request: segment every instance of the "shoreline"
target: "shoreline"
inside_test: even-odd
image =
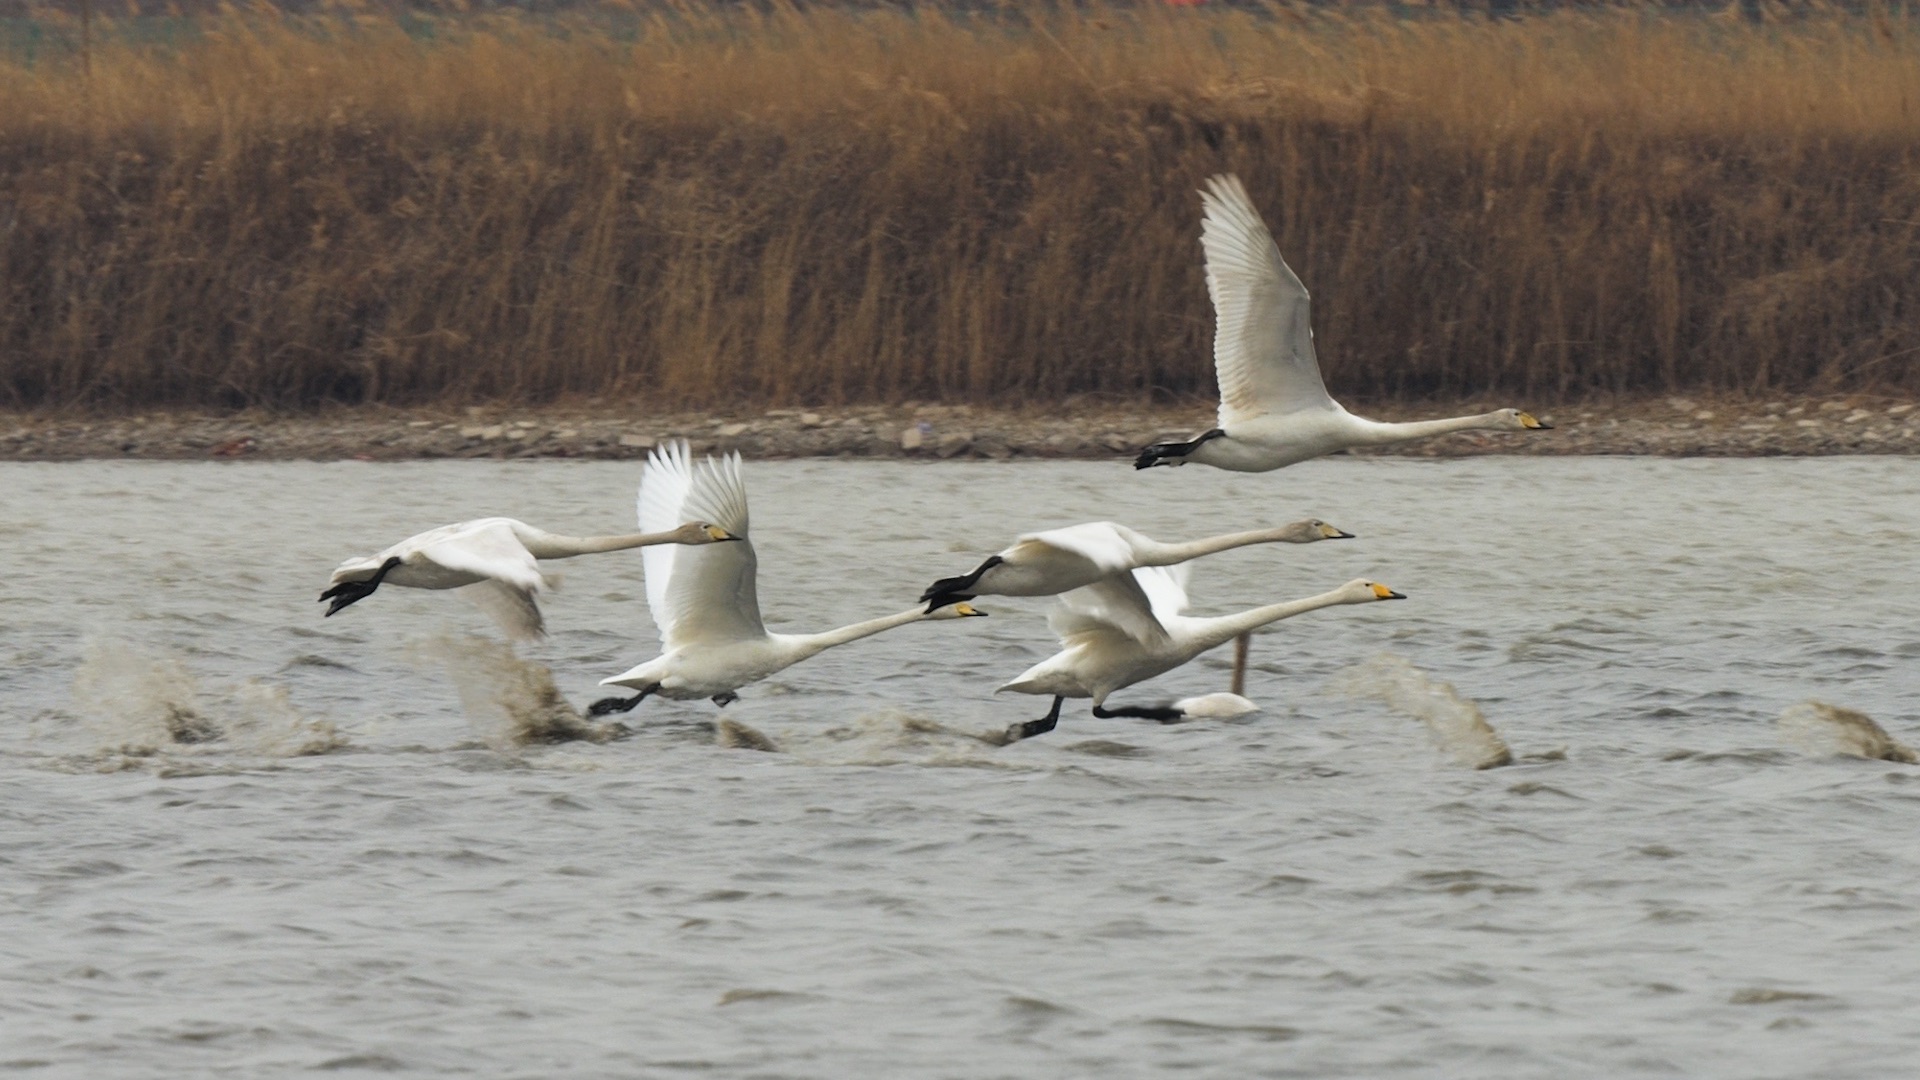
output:
[[[0,461],[159,460],[400,460],[554,458],[640,460],[664,438],[686,437],[697,452],[738,450],[749,458],[1102,459],[1129,457],[1149,441],[1187,436],[1213,425],[1212,403],[1148,407],[1080,397],[1046,410],[922,404],[647,413],[638,404],[592,401],[519,407],[503,405],[399,409],[382,406],[343,407],[293,416],[254,411],[153,410],[114,415],[0,412]],[[1489,455],[1816,456],[1843,454],[1920,454],[1920,400],[1858,395],[1730,400],[1694,395],[1582,404],[1533,411],[1556,430],[1536,435],[1471,432],[1354,454],[1441,458]],[[1400,420],[1488,411],[1496,404],[1470,403],[1355,407],[1362,416]]]

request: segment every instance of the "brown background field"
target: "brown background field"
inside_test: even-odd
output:
[[[835,11],[590,11],[558,16],[233,13],[203,17],[161,43],[128,44],[134,23],[96,25],[90,54],[46,49],[0,63],[0,405],[99,407],[537,402],[578,395],[629,395],[668,408],[927,400],[1029,405],[1081,392],[1210,394],[1210,319],[1196,241],[1199,181],[1217,170],[1243,175],[1314,299],[1321,355],[1334,392],[1377,401],[1505,395],[1526,403],[1678,390],[1742,393],[1920,390],[1920,30],[1899,10],[1668,15],[1626,7],[1517,18],[1142,6],[1029,18]],[[75,41],[74,23],[46,14],[57,40]]]

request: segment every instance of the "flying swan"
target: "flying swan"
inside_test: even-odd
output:
[[[1314,518],[1271,529],[1224,534],[1185,543],[1162,543],[1120,524],[1097,522],[1020,535],[1014,544],[988,558],[969,574],[937,580],[920,597],[932,607],[981,595],[1040,596],[1063,593],[1139,567],[1172,565],[1241,546],[1274,542],[1303,543],[1350,538],[1354,535]]]
[[[470,588],[466,594],[498,621],[511,638],[536,639],[544,633],[543,618],[534,597],[552,586],[535,561],[657,545],[702,545],[740,539],[721,527],[695,521],[662,532],[579,538],[553,534],[510,518],[494,517],[447,525],[414,536],[372,556],[349,559],[332,572],[329,588],[318,599],[332,602],[325,613],[328,617],[374,593],[381,584],[427,589]]]
[[[985,615],[963,602],[928,611],[920,607],[817,634],[772,634],[763,626],[756,595],[756,557],[748,531],[748,502],[738,454],[693,464],[684,440],[654,449],[643,475],[638,502],[640,528],[648,530],[691,514],[716,523],[741,542],[706,548],[655,547],[643,552],[648,604],[662,638],[663,655],[600,683],[637,689],[637,697],[601,699],[589,708],[592,716],[629,711],[651,694],[682,701],[706,697],[722,707],[736,699],[735,690],[800,662],[828,648],[914,622]]]
[[[1350,448],[1396,443],[1464,430],[1534,430],[1551,428],[1524,411],[1509,408],[1472,416],[1404,423],[1379,422],[1352,415],[1326,393],[1312,340],[1309,293],[1284,260],[1237,176],[1220,175],[1210,178],[1202,195],[1205,212],[1202,234],[1208,289],[1216,314],[1214,357],[1221,398],[1217,426],[1187,441],[1150,444],[1136,458],[1136,468],[1197,462],[1232,471],[1264,472]]]
[[[1130,707],[1108,710],[1103,705],[1110,694],[1183,665],[1204,652],[1258,627],[1319,608],[1405,598],[1384,585],[1359,578],[1331,591],[1303,599],[1263,606],[1229,616],[1205,618],[1184,616],[1188,601],[1185,586],[1187,566],[1144,567],[1062,595],[1048,622],[1065,647],[997,690],[1053,696],[1052,707],[1044,718],[1010,725],[1005,741],[1012,742],[1054,730],[1064,698],[1091,698],[1095,717],[1133,716],[1165,721],[1183,718],[1187,713],[1176,707]],[[1139,635],[1128,628],[1145,624],[1150,630]]]

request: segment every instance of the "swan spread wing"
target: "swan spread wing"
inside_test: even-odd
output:
[[[641,548],[649,606],[667,651],[694,643],[717,643],[756,639],[765,636],[756,595],[757,562],[748,531],[748,503],[738,455],[693,463],[686,442],[672,442],[653,451],[644,473],[638,497],[639,528],[643,532],[665,532],[689,521],[703,521],[722,527],[740,540],[695,546],[669,544]]]
[[[1157,646],[1169,640],[1166,630],[1156,617],[1152,602],[1140,579],[1145,570],[1135,570],[1130,573],[1115,574],[1063,594],[1049,617],[1049,626],[1067,645],[1087,635],[1120,633],[1144,646]]]
[[[494,580],[529,594],[543,590],[547,583],[534,557],[516,536],[508,519],[490,518],[437,529],[414,538],[414,549],[426,559],[446,569]]]
[[[1103,574],[1123,573],[1136,564],[1136,550],[1127,538],[1128,530],[1109,522],[1093,522],[1023,535],[1017,538],[1015,552],[1030,545],[1048,547],[1086,559]],[[1033,554],[1044,555],[1040,550]]]
[[[1205,255],[1207,283],[1216,314],[1214,354],[1220,392],[1219,423],[1228,427],[1265,415],[1281,415],[1305,409],[1332,407],[1316,358],[1310,323],[1310,299],[1307,290],[1284,261],[1269,231],[1237,176],[1211,177],[1202,196],[1205,211],[1201,239]]]
[[[1152,616],[1162,624],[1185,613],[1189,606],[1187,583],[1190,577],[1190,564],[1182,563],[1169,566],[1139,568],[1131,575],[1147,599]]]

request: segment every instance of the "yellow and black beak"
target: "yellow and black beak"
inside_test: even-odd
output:
[[[1355,538],[1355,534],[1350,533],[1330,524],[1322,522],[1320,526],[1323,539],[1342,539]]]
[[[978,610],[968,603],[962,602],[952,606],[957,615],[965,617],[987,617],[988,613]]]
[[[1535,430],[1552,430],[1552,425],[1543,422],[1525,411],[1519,413],[1519,420],[1524,428]]]
[[[715,542],[736,541],[743,539],[718,526],[708,525],[704,528],[708,536]]]
[[[1405,595],[1397,592],[1382,583],[1372,583],[1372,589],[1376,598],[1381,600],[1406,599]]]

